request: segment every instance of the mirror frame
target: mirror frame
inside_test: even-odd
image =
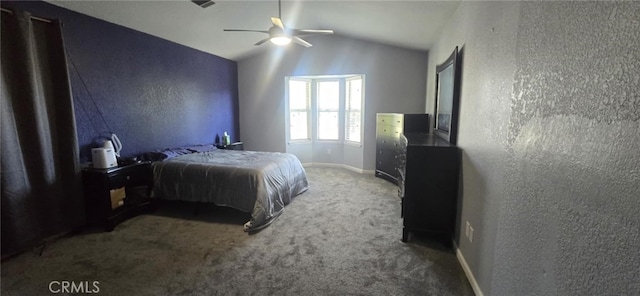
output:
[[[435,116],[434,133],[435,134],[451,144],[456,145],[457,141],[457,137],[459,110],[460,82],[460,75],[458,59],[458,47],[456,46],[454,50],[448,58],[443,63],[436,66],[435,102],[434,111]],[[449,69],[453,69],[452,81],[442,81],[441,77],[441,73]],[[451,94],[451,99],[441,97],[444,92]],[[443,109],[450,110],[451,113],[444,113]],[[442,76],[443,79],[448,76]],[[441,108],[446,105],[447,108]]]

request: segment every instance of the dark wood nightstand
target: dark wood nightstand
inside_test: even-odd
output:
[[[134,216],[152,211],[155,207],[152,202],[151,193],[153,186],[153,174],[150,162],[142,162],[124,166],[106,169],[86,168],[82,170],[87,221],[91,225],[103,226],[106,231],[112,231],[116,225]]]
[[[228,145],[224,145],[219,143],[215,145],[218,149],[235,150],[244,150],[243,146],[243,142],[235,142]]]

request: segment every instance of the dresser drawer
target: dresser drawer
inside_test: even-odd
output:
[[[125,170],[116,171],[109,174],[108,178],[111,189],[129,186],[145,185],[152,182],[152,173],[150,165],[140,165],[131,167]]]

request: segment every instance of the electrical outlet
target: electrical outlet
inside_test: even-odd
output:
[[[472,242],[473,240],[473,234],[474,230],[473,227],[469,226],[469,234],[468,239],[469,237],[469,242]]]
[[[331,154],[331,150],[329,147],[327,150],[327,154]]]
[[[465,233],[465,237],[467,237],[468,239],[469,235],[470,224],[467,220],[466,222]]]

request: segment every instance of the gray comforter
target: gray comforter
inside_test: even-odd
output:
[[[212,151],[182,155],[153,163],[154,179],[154,197],[167,200],[178,200],[198,202],[209,202],[217,205],[232,207],[245,212],[250,212],[252,217],[244,226],[245,231],[257,230],[268,225],[281,214],[285,206],[290,203],[295,196],[307,190],[308,183],[304,169],[296,156],[286,153],[226,150],[216,150]]]

